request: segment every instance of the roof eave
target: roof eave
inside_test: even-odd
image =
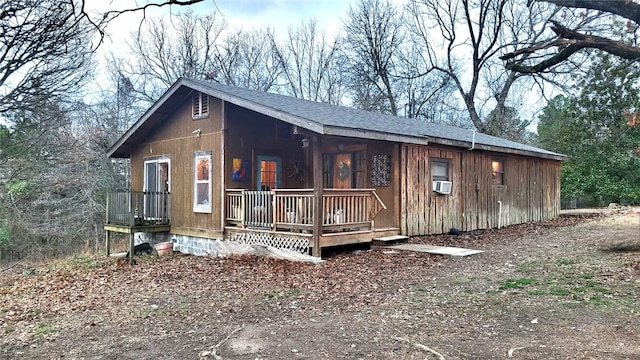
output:
[[[412,137],[404,135],[361,129],[330,126],[326,126],[324,134],[327,135],[341,136],[376,140],[380,140],[403,143],[409,142],[415,144],[428,145],[429,141],[426,137]]]
[[[428,145],[429,143],[433,143],[461,148],[465,148],[469,150],[482,150],[500,153],[514,154],[560,161],[565,161],[569,158],[560,154],[539,152],[480,144],[464,141],[459,141],[434,137],[424,136],[411,136],[359,129],[331,126],[326,126],[324,134],[329,135],[342,136],[378,140],[424,145]]]
[[[118,150],[125,145],[127,141],[146,121],[153,114],[185,83],[186,79],[181,78],[172,85],[129,129],[111,146],[107,152],[107,157],[124,158],[130,157],[130,153],[126,151],[121,154],[118,154]]]
[[[483,150],[501,153],[521,155],[533,157],[549,159],[559,161],[566,161],[568,157],[561,154],[537,152],[520,149],[509,148],[489,145],[469,142],[465,141],[460,141],[438,138],[429,138],[430,142],[439,144],[465,148],[469,150]]]

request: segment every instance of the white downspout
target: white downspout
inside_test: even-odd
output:
[[[476,131],[477,130],[473,129],[472,138],[472,143],[470,148],[469,149],[469,150],[473,150],[475,149],[475,145]]]
[[[221,160],[220,169],[222,176],[220,176],[221,184],[220,182],[221,200],[220,207],[221,211],[220,216],[221,225],[220,227],[222,235],[222,241],[225,237],[226,208],[226,187],[225,168],[226,164],[225,160],[226,152],[225,154],[226,131],[227,133],[226,124],[226,118],[225,107],[226,101],[222,100],[221,103],[221,129],[220,131],[221,135],[220,152]]]
[[[499,205],[498,212],[499,212],[498,217],[498,229],[502,228],[501,227],[501,218],[502,210],[501,212],[502,207],[502,203],[501,201],[497,201],[498,205]]]

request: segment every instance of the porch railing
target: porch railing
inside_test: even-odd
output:
[[[170,224],[170,192],[151,192],[129,191],[112,191],[107,194],[106,219],[106,224],[132,227],[137,226],[166,225]]]
[[[227,199],[225,212],[227,223],[241,227],[255,227],[276,230],[291,230],[311,233],[313,227],[313,221],[315,209],[315,200],[312,189],[276,189],[268,191],[257,191],[237,189],[227,189],[226,194]],[[386,207],[377,195],[374,189],[323,189],[321,224],[323,232],[358,230],[363,229],[373,229],[375,216]]]

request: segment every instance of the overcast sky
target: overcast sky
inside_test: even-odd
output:
[[[249,30],[253,28],[271,27],[275,30],[277,36],[285,36],[289,27],[298,27],[303,21],[307,22],[312,19],[317,20],[318,28],[330,34],[336,33],[341,27],[349,6],[357,0],[206,0],[200,3],[186,7],[177,7],[150,8],[147,13],[147,17],[166,16],[174,12],[184,12],[190,9],[197,13],[205,14],[219,12],[232,28]],[[142,11],[123,15],[108,27],[106,32],[109,36],[105,40],[101,53],[107,53],[111,51],[120,52],[126,49],[125,43],[128,39],[131,32],[136,31],[143,16]],[[93,4],[95,11],[103,11],[107,9],[122,9],[130,2],[129,8],[135,6],[136,1],[132,0],[116,1],[98,1]]]
[[[222,14],[233,27],[265,26],[274,27],[279,34],[291,26],[297,26],[303,21],[315,18],[321,29],[330,32],[341,27],[341,20],[346,14],[351,1],[343,0],[216,0],[216,3]]]

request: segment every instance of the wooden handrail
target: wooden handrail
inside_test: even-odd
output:
[[[267,191],[240,189],[227,189],[226,194],[225,217],[228,222],[241,227],[252,226],[267,228],[274,230],[312,231],[315,212],[314,189],[274,189]],[[320,220],[323,231],[345,231],[351,229],[373,228],[373,219],[383,210],[388,209],[373,189],[335,189],[331,188],[323,190]]]
[[[379,206],[377,211],[374,211],[376,212],[372,214],[372,219],[376,219],[375,218],[382,210],[386,210],[387,208],[387,207],[374,190],[373,192],[372,190],[372,194],[377,201],[380,206]]]
[[[170,222],[170,192],[152,192],[132,191],[126,190],[124,191],[112,191],[107,193],[107,201],[106,224],[129,226],[131,227],[141,225],[168,225]]]

